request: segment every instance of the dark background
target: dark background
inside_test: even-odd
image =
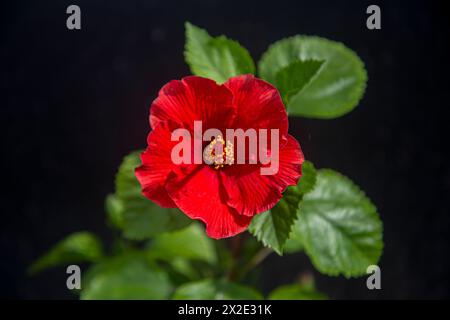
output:
[[[290,119],[290,131],[300,142],[306,157],[320,167],[331,167],[347,175],[363,188],[378,207],[384,226],[385,249],[380,264],[382,271],[382,290],[367,291],[365,277],[357,279],[331,278],[315,273],[318,287],[332,298],[372,299],[377,298],[450,298],[450,219],[449,214],[450,172],[447,160],[448,57],[447,52],[449,18],[442,2],[418,1],[276,1],[266,2],[205,0],[189,1],[79,1],[9,1],[1,4],[1,101],[0,114],[2,158],[0,241],[0,296],[4,298],[75,298],[65,287],[65,269],[52,269],[32,278],[23,275],[27,266],[54,243],[71,232],[85,230],[96,232],[106,241],[112,237],[106,225],[103,207],[104,196],[113,191],[113,177],[122,157],[132,150],[144,147],[148,130],[148,108],[162,84],[190,73],[183,59],[184,21],[188,20],[206,29],[213,35],[226,34],[248,48],[254,59],[258,60],[269,44],[284,37],[297,34],[317,35],[343,42],[358,53],[367,66],[369,81],[364,99],[352,113],[335,120]],[[301,254],[281,258],[270,256],[264,266],[264,291],[292,281],[300,271],[314,270],[306,257]],[[66,7],[71,4],[80,5],[82,14],[82,30],[70,31],[66,28]],[[365,27],[368,4],[379,4],[382,12],[382,30],[371,31]]]

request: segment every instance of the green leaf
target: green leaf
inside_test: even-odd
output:
[[[344,176],[330,169],[320,169],[317,174],[317,179],[314,189],[305,195],[299,207],[299,217],[293,228],[293,232],[300,240],[315,267],[321,272],[330,275],[342,274],[348,277],[364,275],[369,265],[377,264],[382,252],[383,245],[382,236],[382,224],[379,218],[375,207],[360,189],[354,183]]]
[[[123,202],[119,199],[113,194],[109,194],[106,199],[105,202],[105,209],[107,213],[107,219],[109,224],[117,228],[122,229],[124,225],[124,209]]]
[[[296,210],[297,208],[291,205],[285,200],[281,200],[272,210],[264,212],[254,217],[249,227],[249,231],[260,241],[262,242],[264,246],[269,247],[274,250],[277,254],[282,255],[283,253],[283,247],[288,238],[293,224],[296,218]]]
[[[302,165],[302,175],[297,186],[291,188],[297,188],[299,192],[302,196],[313,190],[314,187],[316,182],[317,176],[317,172],[312,162],[308,161],[304,161]]]
[[[244,286],[239,284],[228,282],[224,280],[216,280],[209,279],[200,281],[188,283],[181,286],[176,290],[173,296],[173,299],[178,300],[259,300],[263,298],[261,294],[252,288]]]
[[[291,232],[283,248],[283,252],[289,254],[303,251],[304,249],[301,238],[300,237],[296,232]]]
[[[197,223],[193,223],[187,228],[177,231],[170,232],[158,235],[154,238],[150,246],[149,251],[150,256],[171,261],[176,258],[182,258],[203,261],[213,264],[217,262],[217,258],[212,238],[207,237],[205,232]]]
[[[367,75],[362,61],[354,52],[341,43],[318,37],[300,35],[281,40],[273,44],[264,54],[259,63],[259,73],[262,78],[276,85],[278,77],[283,79],[285,73],[290,73],[301,67],[294,64],[300,61],[316,60],[324,62],[318,71],[304,87],[297,93],[289,97],[287,108],[289,114],[313,118],[322,118],[326,119],[339,117],[351,111],[358,103],[362,97],[366,87]],[[293,70],[285,71],[289,66],[294,63]],[[291,73],[290,78],[295,77]]]
[[[176,257],[169,261],[169,268],[164,269],[169,271],[169,276],[171,276],[171,280],[173,284],[179,285],[187,282],[196,280],[201,279],[200,271],[198,267],[193,265],[192,261],[181,258]]]
[[[231,77],[243,74],[254,74],[255,68],[253,61],[247,50],[237,42],[226,38],[225,36],[211,37],[205,30],[186,22],[186,33],[185,56],[186,62],[188,63],[193,74],[212,79],[219,83],[225,82]]]
[[[299,203],[302,199],[302,197],[313,189],[315,185],[317,177],[317,173],[315,168],[313,164],[309,161],[305,161],[302,166],[302,176],[297,187],[301,196],[299,198]],[[303,250],[303,245],[299,236],[296,232],[291,232],[288,239],[285,243],[283,248],[283,252],[288,253],[294,253]]]
[[[249,227],[249,231],[260,241],[267,247],[271,248],[280,255],[282,255],[284,246],[289,237],[293,225],[297,217],[297,209],[303,195],[311,190],[315,182],[315,169],[311,162],[305,161],[302,167],[302,176],[299,182],[298,186],[289,187],[283,195],[283,197],[277,205],[269,211],[260,214],[254,217]]]
[[[28,272],[30,274],[34,274],[51,267],[68,264],[83,262],[95,262],[101,259],[103,255],[101,243],[97,237],[91,233],[87,232],[77,232],[68,236],[56,244],[49,252],[38,259],[29,267]]]
[[[327,296],[317,291],[313,288],[299,284],[292,284],[290,285],[284,285],[277,288],[270,293],[268,297],[269,300],[326,300]]]
[[[138,240],[142,240],[160,233],[168,231],[177,230],[185,227],[191,222],[179,209],[172,209],[162,208],[157,205],[143,196],[141,192],[141,187],[134,173],[135,168],[141,164],[139,157],[140,152],[136,151],[125,157],[120,167],[116,176],[116,197],[122,203],[123,213],[123,224],[124,236],[129,239]]]
[[[285,104],[288,104],[290,98],[294,96],[303,89],[304,86],[309,83],[313,76],[316,74],[323,63],[323,61],[311,60],[296,60],[288,65],[277,72],[275,82],[276,86],[279,90]]]
[[[229,272],[230,268],[232,268],[234,263],[234,259],[231,252],[228,241],[227,239],[222,239],[220,240],[216,240],[214,241],[215,249],[217,256],[216,274],[223,274]]]
[[[326,295],[316,290],[313,274],[309,273],[303,273],[298,277],[298,282],[293,284],[280,286],[274,290],[269,294],[268,299],[273,300],[323,300],[327,299]]]
[[[156,266],[151,264],[141,255],[134,253],[126,255],[115,257],[96,265],[89,270],[83,283],[80,298],[84,300],[118,300],[131,299],[135,300],[140,299],[167,299],[172,289],[169,279],[166,273]]]

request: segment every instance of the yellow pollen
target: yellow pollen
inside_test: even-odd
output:
[[[216,139],[215,137],[211,142],[205,149],[203,155],[205,162],[209,164],[214,165],[214,168],[217,169],[224,167],[224,164],[230,165],[234,163],[234,145],[228,140],[225,142],[221,135],[218,135]]]

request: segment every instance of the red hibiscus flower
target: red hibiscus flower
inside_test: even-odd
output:
[[[215,238],[229,237],[244,231],[248,226],[253,216],[270,209],[282,198],[282,193],[289,185],[296,185],[301,175],[301,168],[304,158],[298,142],[288,134],[288,120],[286,111],[278,92],[272,85],[251,75],[245,75],[232,78],[222,85],[205,78],[193,76],[171,81],[162,88],[150,108],[150,124],[152,129],[147,138],[148,147],[141,155],[142,165],[136,169],[136,175],[142,187],[143,195],[163,207],[177,207],[192,219],[199,219],[205,223],[208,236]],[[211,165],[206,163],[176,164],[172,161],[171,152],[178,141],[171,141],[171,134],[176,129],[183,128],[194,134],[194,121],[202,121],[203,130],[217,128],[223,132],[227,129],[279,129],[279,162],[278,171],[272,175],[261,175],[260,168],[266,166],[260,163],[252,164]],[[202,142],[202,148],[206,147],[212,142]]]

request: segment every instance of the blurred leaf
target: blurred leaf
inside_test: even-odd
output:
[[[247,262],[255,256],[262,248],[263,247],[260,241],[258,241],[256,237],[252,236],[250,235],[252,234],[242,234],[243,238],[241,247],[240,252],[240,258],[243,262]]]
[[[281,286],[277,288],[270,293],[268,297],[269,300],[326,300],[327,296],[317,291],[313,288],[297,283],[296,284],[286,285]]]
[[[208,279],[200,281],[184,284],[177,289],[173,295],[173,299],[178,300],[258,300],[262,299],[262,295],[252,288],[244,286],[239,284],[228,282],[224,280],[216,280]]]
[[[225,82],[231,77],[243,74],[254,74],[255,70],[254,63],[247,50],[241,46],[235,41],[228,39],[224,36],[216,37],[211,37],[205,30],[186,22],[186,31],[185,60],[189,65],[193,74],[212,79],[219,83]]]
[[[123,226],[124,236],[129,239],[138,240],[142,240],[160,233],[184,228],[190,223],[190,219],[185,216],[179,209],[172,209],[162,208],[143,196],[141,192],[141,187],[134,173],[135,168],[141,164],[139,156],[140,152],[136,151],[125,157],[120,167],[116,176],[116,198],[122,203],[123,211]]]
[[[233,259],[231,251],[228,245],[227,244],[228,239],[219,239],[221,240],[216,240],[214,241],[215,249],[217,255],[218,261],[216,269],[215,267],[216,275],[218,276],[225,273],[229,271],[233,264],[234,259]]]
[[[106,199],[105,202],[105,208],[107,213],[108,223],[117,228],[122,229],[124,225],[124,207],[122,201],[119,199],[113,194],[109,194]]]
[[[363,63],[354,52],[341,43],[314,36],[303,36],[300,35],[278,41],[269,47],[262,57],[259,63],[259,72],[261,77],[277,86],[277,76],[281,78],[285,77],[284,73],[289,73],[300,70],[300,66],[295,66],[294,69],[289,69],[290,65],[299,61],[316,60],[324,62],[318,71],[304,87],[296,94],[289,96],[287,108],[289,114],[313,118],[336,118],[349,112],[356,106],[363,95],[366,86],[367,76]],[[294,75],[290,74],[288,78],[293,79]],[[285,70],[287,66],[289,72]]]
[[[170,268],[166,270],[170,270],[169,276],[171,276],[172,283],[176,284],[180,284],[199,279],[200,277],[200,273],[197,267],[193,265],[190,261],[184,258],[178,258],[176,257],[169,261],[168,260]]]
[[[51,267],[68,264],[83,262],[95,262],[101,259],[103,255],[101,242],[99,240],[94,234],[87,232],[77,232],[68,236],[56,244],[49,252],[38,259],[29,267],[28,272],[30,274],[34,274]]]
[[[300,236],[295,232],[291,232],[291,233],[283,248],[283,252],[286,253],[294,253],[299,252],[304,250],[302,242]]]
[[[298,207],[304,193],[309,192],[314,184],[316,172],[312,163],[306,160],[302,166],[302,176],[297,186],[290,187],[284,192],[283,197],[277,205],[269,211],[260,214],[254,217],[249,227],[249,231],[260,241],[267,247],[271,248],[280,255],[282,255],[284,246],[290,235],[292,227],[296,220]]]
[[[347,277],[363,275],[369,265],[376,264],[381,256],[383,246],[382,235],[382,224],[379,218],[375,207],[360,189],[354,183],[344,176],[330,169],[320,169],[317,174],[317,179],[314,189],[305,195],[299,207],[299,217],[293,228],[293,232],[303,245],[306,252],[312,260],[313,264],[320,272],[330,275],[342,274]]]
[[[212,264],[217,262],[217,258],[212,238],[207,237],[205,232],[197,223],[193,223],[188,227],[184,229],[176,231],[161,234],[156,236],[153,240],[149,249],[149,254],[153,257],[169,260],[169,261],[176,258],[181,258],[204,261]]]
[[[279,90],[285,104],[288,104],[289,99],[294,96],[303,89],[303,88],[313,77],[316,74],[323,63],[323,61],[311,60],[296,60],[288,65],[277,72],[275,82],[276,86]]]
[[[120,300],[131,299],[135,300],[152,299],[167,299],[172,289],[169,279],[166,273],[158,267],[149,263],[143,256],[137,253],[132,253],[115,257],[107,260],[91,268],[86,276],[81,293],[81,299],[86,300]]]

